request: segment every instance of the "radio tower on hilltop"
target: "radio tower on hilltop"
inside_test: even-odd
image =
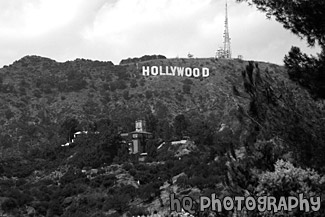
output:
[[[228,17],[227,4],[227,0],[226,0],[225,9],[225,23],[224,38],[224,46],[223,48],[219,48],[217,52],[217,58],[223,58],[230,59],[231,57],[231,50],[230,41],[228,25]]]
[[[227,4],[227,0],[226,0],[225,17],[225,23],[224,40],[224,46],[225,58],[231,58],[231,54],[230,41],[228,25],[228,19]]]

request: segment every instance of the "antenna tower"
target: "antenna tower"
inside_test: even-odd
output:
[[[224,58],[226,58],[230,59],[231,57],[231,52],[230,41],[228,25],[228,19],[227,4],[227,0],[226,0],[225,11],[225,23],[224,40]]]

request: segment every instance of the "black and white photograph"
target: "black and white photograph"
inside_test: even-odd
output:
[[[8,0],[0,0],[0,216],[7,217],[274,217],[272,216],[325,217],[325,0]]]

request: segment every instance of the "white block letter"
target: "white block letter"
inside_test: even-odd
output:
[[[202,68],[202,77],[208,77],[209,75],[209,68]]]
[[[142,72],[143,76],[149,76],[150,74],[150,70],[149,66],[142,66]]]
[[[152,66],[151,69],[151,74],[155,76],[157,76],[159,72],[158,71],[158,67],[156,66]]]

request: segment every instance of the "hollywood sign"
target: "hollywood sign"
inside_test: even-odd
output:
[[[182,67],[172,66],[164,66],[166,67],[160,66],[143,66],[142,69],[142,75],[145,76],[153,76],[164,75],[173,76],[200,77],[207,77],[210,75],[209,70],[210,69],[205,67],[199,68]]]

